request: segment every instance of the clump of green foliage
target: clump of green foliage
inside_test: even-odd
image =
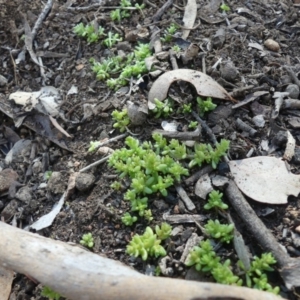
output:
[[[198,122],[196,121],[191,121],[188,126],[188,128],[193,129],[197,128],[198,124]]]
[[[100,141],[91,141],[90,144],[90,148],[89,146],[88,152],[93,152],[98,148],[101,143]]]
[[[49,171],[51,170],[47,171],[44,173],[44,178],[45,180],[49,180],[51,178],[53,171]]]
[[[141,144],[138,140],[131,137],[126,137],[125,144],[129,147],[116,150],[109,158],[109,165],[115,168],[120,175],[120,178],[129,177],[131,180],[131,184],[124,196],[125,200],[130,201],[132,212],[136,212],[141,217],[145,217],[148,221],[152,219],[151,211],[147,210],[148,204],[148,195],[155,193],[159,193],[166,197],[168,193],[167,189],[175,183],[180,181],[182,175],[188,175],[188,170],[179,163],[175,159],[186,156],[184,145],[180,145],[177,140],[171,141],[168,145],[167,140],[159,139],[157,135],[153,135],[156,142],[153,146],[151,142],[145,142]],[[164,143],[165,152],[163,152],[157,141]]]
[[[162,42],[167,43],[171,42],[173,38],[173,36],[176,32],[178,28],[179,27],[175,24],[173,23],[164,31],[164,35],[161,39]]]
[[[92,248],[94,245],[94,239],[91,233],[88,233],[83,235],[81,241],[80,239],[80,244],[89,248]]]
[[[223,193],[218,192],[220,191],[213,190],[209,195],[208,203],[204,205],[204,209],[208,210],[213,208],[218,209],[219,209],[223,210],[228,209],[228,205],[226,204],[222,201]]]
[[[123,40],[122,39],[119,35],[120,34],[113,34],[113,33],[109,31],[107,35],[104,32],[104,28],[100,26],[99,26],[97,30],[96,30],[94,25],[90,24],[85,25],[82,23],[80,23],[73,28],[73,32],[78,35],[78,36],[86,39],[89,44],[97,42],[101,39],[102,39],[106,36],[108,37],[107,38],[103,40],[103,44],[108,47],[110,48],[118,42]]]
[[[122,188],[122,184],[118,181],[114,181],[110,186],[111,188],[117,191],[120,191]]]
[[[126,10],[123,9],[125,8],[132,7],[132,5],[130,1],[126,0],[121,0],[120,2],[120,6],[121,8],[116,9],[111,12],[110,16],[112,20],[112,21],[116,21],[120,22],[122,18],[128,18],[130,17],[130,13]]]
[[[230,141],[223,139],[220,141],[221,142],[216,144],[215,149],[209,144],[195,144],[194,149],[193,159],[189,162],[189,167],[192,167],[196,165],[200,166],[204,163],[206,163],[211,164],[214,169],[216,168],[221,158],[221,157],[225,156],[227,151],[229,148]]]
[[[103,44],[109,48],[112,48],[117,42],[122,41],[122,38],[118,35],[120,34],[113,34],[112,32],[108,32],[107,37],[107,38],[103,40]]]
[[[188,103],[190,104],[183,104],[182,111],[183,113],[188,114],[186,113],[191,113],[192,111],[192,103]]]
[[[115,122],[113,125],[114,128],[117,128],[121,131],[119,132],[124,132],[129,124],[130,123],[130,119],[129,119],[127,110],[126,108],[121,111],[115,110],[112,113],[112,118]]]
[[[186,265],[191,266],[195,265],[196,271],[201,271],[207,273],[207,272],[211,273],[215,280],[219,283],[225,284],[229,284],[242,285],[242,281],[239,277],[234,275],[230,267],[230,260],[226,260],[224,264],[220,263],[220,258],[214,251],[209,240],[204,241],[200,241],[200,246],[193,247],[195,248],[190,252],[188,256]]]
[[[150,227],[146,227],[145,232],[141,235],[137,235],[139,234],[134,235],[132,239],[127,246],[126,252],[130,255],[136,257],[141,257],[145,261],[150,257],[154,257],[156,258],[160,256],[164,256],[167,254],[165,249],[161,244],[161,242],[169,237],[172,229],[170,225],[166,223],[162,223],[161,226],[156,225],[155,230],[155,234]]]
[[[206,112],[214,110],[217,106],[217,105],[213,103],[211,97],[207,97],[206,100],[204,100],[200,97],[196,97],[198,98],[196,99],[199,110],[199,114],[202,118]]]
[[[59,300],[61,296],[60,294],[52,290],[50,287],[44,286],[41,293],[41,296],[46,297],[49,299],[54,300]]]
[[[97,42],[106,35],[104,33],[104,28],[100,26],[97,29],[91,24],[84,25],[83,23],[80,23],[73,28],[73,32],[79,36],[80,37],[87,39],[88,44]]]
[[[152,112],[154,113],[155,118],[166,117],[168,117],[171,113],[172,115],[173,109],[173,104],[170,98],[168,98],[164,101],[163,102],[157,99],[154,99],[154,101],[156,105]]]
[[[220,8],[223,12],[227,12],[230,11],[230,7],[224,3],[224,4],[221,5]]]
[[[93,72],[96,73],[96,77],[98,80],[105,81],[108,87],[114,90],[123,86],[127,85],[131,78],[132,77],[138,77],[147,72],[148,71],[146,66],[144,60],[151,55],[149,44],[138,44],[135,48],[134,52],[128,55],[124,59],[118,56],[112,57],[105,59],[101,62],[98,62],[94,59],[90,59],[90,64],[91,62]],[[105,41],[109,44],[115,40],[120,39],[115,35],[111,35]]]
[[[250,267],[247,271],[241,261],[238,262],[239,267],[243,270],[244,270],[246,279],[246,285],[251,288],[251,287],[256,289],[263,290],[277,294],[278,294],[280,290],[278,286],[274,288],[268,283],[268,280],[266,272],[270,272],[275,270],[270,266],[276,264],[276,260],[275,259],[271,253],[264,253],[259,257],[255,256],[253,261],[251,263]]]
[[[217,282],[223,284],[236,285],[240,286],[243,284],[243,280],[234,274],[231,267],[231,262],[228,258],[224,263],[221,263],[221,259],[214,251],[209,240],[201,241],[199,246],[196,246],[189,254],[186,265],[189,266],[195,266],[196,270],[206,273],[210,273]],[[276,263],[276,261],[271,253],[265,253],[260,257],[255,257],[251,264],[250,269],[245,271],[246,282],[248,287],[271,292],[275,294],[279,294],[279,287],[274,288],[269,284],[266,272],[275,270],[270,266]],[[238,265],[243,268],[244,268],[243,264],[239,260]]]
[[[221,242],[225,242],[228,243],[233,239],[233,235],[234,225],[232,224],[221,224],[218,220],[212,221],[214,220],[209,220],[205,227],[206,232],[211,236],[216,239],[220,239]]]
[[[130,226],[137,221],[137,217],[135,216],[130,215],[127,211],[123,216],[122,218],[122,222],[127,226]]]
[[[172,49],[175,53],[179,53],[181,50],[181,49],[178,45],[174,45],[172,48]]]

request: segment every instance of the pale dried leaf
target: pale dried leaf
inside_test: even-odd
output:
[[[208,174],[204,174],[204,175],[200,177],[195,186],[195,194],[202,199],[206,199],[207,196],[213,189],[211,182],[211,180]]]
[[[292,195],[297,196],[300,191],[300,179],[299,175],[294,175],[289,171],[285,162],[278,158],[263,156],[228,162],[229,166],[235,182],[241,191],[249,197],[259,202],[273,204],[283,204],[287,203],[287,196]]]
[[[30,226],[31,229],[34,229],[38,231],[48,227],[51,226],[58,213],[59,213],[65,201],[65,197],[66,193],[64,193],[61,197],[59,201],[48,214],[44,215]]]
[[[196,0],[188,0],[185,10],[183,18],[183,23],[184,27],[188,28],[192,28],[194,25],[197,14],[197,7]],[[190,30],[188,29],[183,29],[182,32],[182,38],[185,39],[189,36]]]
[[[294,138],[290,132],[291,131],[287,131],[287,136],[288,140],[286,146],[285,153],[284,151],[283,159],[290,161],[293,157],[295,153],[295,150],[296,142]]]
[[[234,99],[228,94],[226,90],[215,81],[209,76],[201,72],[193,70],[187,69],[179,69],[167,72],[160,76],[154,83],[151,88],[149,92],[148,99],[148,106],[150,110],[155,108],[155,104],[154,99],[157,99],[161,101],[167,98],[168,91],[172,83],[179,80],[186,81],[192,84],[195,88],[197,92],[200,96],[207,97],[211,97],[221,99],[229,100],[233,101]]]

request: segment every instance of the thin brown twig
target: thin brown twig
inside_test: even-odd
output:
[[[156,13],[152,18],[152,21],[155,22],[161,19],[162,15],[166,12],[173,3],[173,0],[168,0]]]

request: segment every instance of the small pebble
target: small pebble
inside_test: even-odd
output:
[[[288,92],[289,93],[289,97],[294,99],[298,99],[299,95],[299,89],[298,85],[294,84],[290,84],[286,87],[285,92]]]
[[[264,46],[268,49],[272,51],[277,52],[280,50],[280,47],[278,43],[272,39],[268,39],[264,42]]]
[[[75,184],[76,188],[80,191],[85,191],[91,188],[93,185],[96,179],[94,175],[93,174],[85,173],[81,173],[76,177]]]

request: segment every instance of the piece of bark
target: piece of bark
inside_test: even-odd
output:
[[[15,228],[0,221],[1,238],[0,243],[0,262],[1,266],[32,277],[69,299],[74,299],[137,300],[141,299],[148,300],[152,299],[161,300],[171,299],[175,300],[208,299],[229,299],[262,300],[278,300],[282,298],[269,293],[247,288],[209,283],[202,283],[177,279],[163,278],[146,276],[116,261],[92,253],[81,248],[47,238]]]

